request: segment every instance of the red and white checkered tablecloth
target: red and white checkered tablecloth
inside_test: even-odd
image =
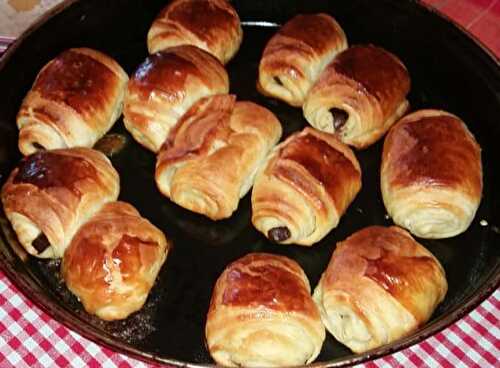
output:
[[[100,367],[115,368],[136,367],[147,368],[152,366],[99,346],[73,332],[51,318],[23,296],[2,273],[0,279],[0,367],[69,367]],[[443,331],[418,344],[399,352],[363,365],[368,368],[381,367],[412,367],[419,368],[424,366],[433,367],[500,367],[500,290],[496,290],[493,294],[471,313]]]
[[[112,351],[96,344],[70,330],[39,309],[16,288],[0,270],[0,368],[9,367],[93,367],[118,368],[133,367],[148,368],[153,366]],[[418,344],[404,350],[363,365],[365,367],[500,367],[500,289],[497,289],[493,294],[469,314],[444,330]],[[490,48],[495,54],[500,55],[500,0],[424,0],[461,24]]]

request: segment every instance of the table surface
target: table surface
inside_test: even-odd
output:
[[[0,270],[0,367],[121,367],[154,367],[95,344],[60,324],[38,308],[17,289]],[[404,350],[363,365],[365,367],[423,367],[500,367],[500,289],[497,290],[469,314],[444,330],[418,344]],[[495,55],[500,56],[500,0],[423,0],[460,24],[488,47]],[[57,4],[61,0],[1,0],[0,5],[0,53],[32,21],[44,11]]]

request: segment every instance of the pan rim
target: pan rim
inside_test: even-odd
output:
[[[215,364],[202,364],[186,362],[171,358],[165,358],[140,350],[109,335],[97,334],[95,328],[89,325],[69,309],[58,303],[46,304],[44,298],[51,299],[47,295],[37,293],[32,289],[27,280],[30,278],[32,282],[37,283],[25,270],[17,270],[16,267],[22,263],[18,258],[11,261],[7,259],[6,255],[0,252],[0,269],[5,273],[9,280],[25,297],[53,319],[72,331],[95,343],[120,354],[124,354],[150,364],[164,364],[179,367],[215,367]],[[316,362],[307,366],[312,367],[344,367],[378,359],[397,352],[419,343],[443,330],[464,317],[496,291],[500,286],[500,261],[498,260],[489,274],[485,276],[483,284],[471,295],[465,297],[466,301],[452,309],[447,315],[439,317],[414,333],[393,343],[385,345],[361,354],[350,355],[325,362]],[[7,49],[0,59],[0,72],[12,56],[24,41],[28,37],[42,26],[49,20],[81,0],[65,0],[41,16],[20,35]],[[496,56],[484,43],[466,29],[451,18],[419,0],[407,0],[424,9],[430,14],[439,18],[466,36],[478,47],[500,68],[500,56]],[[6,242],[5,236],[2,231],[0,241]]]

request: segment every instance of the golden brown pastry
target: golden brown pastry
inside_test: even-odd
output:
[[[127,129],[140,144],[153,151],[157,152],[168,136],[170,130],[187,110],[200,98],[219,93],[227,93],[229,89],[229,81],[227,73],[221,63],[211,55],[200,49],[193,46],[179,46],[149,56],[138,68],[128,84],[124,104],[124,122]]]
[[[173,0],[164,8],[152,24],[147,37],[148,49],[151,54],[174,46],[185,45],[192,45],[202,49],[213,55],[225,65],[237,52],[242,41],[243,34],[238,15],[228,0]]]
[[[425,238],[448,238],[464,232],[471,224],[480,203],[482,192],[482,175],[481,152],[479,145],[462,120],[447,112],[436,110],[420,110],[404,117],[389,132],[384,143],[381,171],[381,188],[385,207],[395,223],[407,229],[418,237]]]
[[[87,312],[97,315],[100,319],[109,320],[124,319],[143,306],[168,253],[171,246],[161,231],[140,215],[134,207],[125,202],[112,202],[107,204],[83,226],[79,230],[75,235],[64,255],[61,270],[68,289],[79,298]]]
[[[342,28],[329,14],[320,13],[318,14],[299,14],[286,23],[270,40],[265,47],[260,63],[257,87],[262,94],[280,99],[293,106],[301,107],[309,90],[325,67],[338,53],[347,48],[347,40]]]
[[[108,56],[98,51],[86,48],[74,48],[63,52],[44,66],[38,75],[31,89],[26,96],[17,115],[17,125],[20,130],[19,135],[19,149],[25,156],[40,150],[77,147],[91,147],[110,129],[121,114],[124,92],[128,77],[118,63]]]
[[[245,256],[229,265],[218,279],[213,291],[205,330],[208,349],[217,364],[225,366],[270,367],[291,366],[307,364],[311,362],[318,356],[325,338],[325,331],[317,308],[310,295],[310,286],[306,274],[296,262],[283,256],[261,253],[253,253]]]
[[[409,106],[406,96],[410,88],[410,78],[407,70],[400,60],[394,55],[383,49],[372,45],[354,46],[339,54],[324,70],[306,98],[303,108],[304,116],[311,125],[317,129],[331,133],[336,133],[344,143],[360,148],[364,148],[370,145],[382,137],[392,124],[406,112]]]
[[[314,292],[313,298],[320,310],[323,322],[330,333],[339,341],[358,354],[391,342],[412,332],[428,320],[437,306],[444,298],[447,291],[447,284],[445,273],[438,260],[426,249],[414,240],[409,233],[397,227],[372,226],[358,231],[337,245],[329,264]]]
[[[279,121],[269,110],[250,102],[235,102],[235,95],[216,95],[199,100],[180,120],[159,153],[156,168],[156,180],[158,187],[163,194],[179,205],[190,210],[204,215],[214,220],[230,217],[237,207],[240,199],[247,193],[252,186],[257,169],[262,165],[271,149],[279,140],[282,130]]]
[[[118,174],[109,161],[102,153],[88,148],[73,148],[38,152],[24,158],[11,174],[2,189],[1,198],[5,213],[18,237],[19,242],[30,254],[42,258],[61,258],[73,236],[80,226],[106,203],[117,199],[120,187]]]
[[[333,135],[306,127],[302,132],[296,133],[275,148],[266,164],[257,176],[252,193],[252,222],[256,228],[274,242],[286,244],[290,243],[309,246],[319,241],[338,225],[340,219],[361,188],[361,172],[359,164],[351,149],[341,142]]]

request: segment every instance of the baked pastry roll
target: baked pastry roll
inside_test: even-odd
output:
[[[347,48],[347,39],[340,25],[330,16],[323,13],[317,14],[299,14],[286,23],[269,41],[265,48],[260,62],[257,88],[262,94],[280,99],[293,106],[301,107],[309,90],[325,67],[338,53]]]
[[[444,270],[437,259],[426,249],[414,240],[409,233],[398,227],[371,226],[357,232],[338,244],[327,267],[314,291],[313,298],[319,308],[323,322],[330,333],[339,341],[355,352],[360,353],[384,345],[411,333],[428,320],[437,306],[444,298],[447,291],[447,283]]]
[[[24,158],[11,174],[2,189],[1,198],[6,216],[11,223],[21,245],[32,255],[42,258],[61,258],[73,236],[80,226],[106,203],[117,199],[120,187],[118,174],[109,161],[102,153],[88,148],[73,148],[38,152]]]
[[[68,288],[82,303],[86,311],[104,320],[116,320],[125,318],[143,306],[168,253],[170,245],[165,236],[161,231],[140,215],[134,207],[125,202],[112,202],[107,204],[84,225],[76,233],[63,257],[61,271]]]
[[[156,168],[156,182],[160,191],[178,205],[216,220],[227,218],[236,210],[240,199],[247,193],[252,186],[257,169],[262,165],[266,157],[281,136],[282,130],[279,121],[269,110],[250,102],[235,102],[235,95],[217,95],[202,99],[195,104],[181,119],[170,135],[159,153]]]
[[[407,70],[403,64],[396,56],[381,48],[371,45],[351,47],[340,54],[326,67],[310,91],[303,106],[304,116],[311,125],[317,129],[339,135],[342,141],[357,148],[364,148],[370,145],[382,137],[392,124],[406,112],[409,106],[406,96],[410,88],[410,78]]]
[[[138,142],[150,150],[157,152],[166,139],[170,130],[180,118],[198,99],[210,95],[229,92],[229,81],[227,73],[221,63],[211,55],[200,49],[192,46],[179,46],[149,56],[138,68],[128,84],[124,104],[124,123],[126,128]]]
[[[287,257],[263,253],[251,253],[234,262],[227,267],[217,281],[213,291],[205,329],[207,345],[211,355],[217,364],[226,366],[266,367],[293,366],[311,363],[318,356],[325,338],[325,331],[317,308],[310,295],[310,286],[306,275],[298,264]]]
[[[128,77],[119,64],[110,57],[98,51],[86,48],[74,48],[63,52],[44,66],[38,75],[31,89],[24,99],[17,116],[17,125],[20,130],[19,135],[19,149],[25,156],[40,150],[79,147],[91,147],[110,129],[121,114],[124,92]]]
[[[334,135],[306,128],[301,132],[295,133],[273,150],[266,164],[257,176],[252,193],[252,222],[256,228],[274,242],[286,244],[290,243],[309,246],[319,241],[338,225],[340,218],[353,200],[361,188],[361,170],[358,162],[351,149],[341,142]]]
[[[238,15],[228,0],[172,0],[161,12],[152,24],[147,37],[148,50],[151,54],[174,46],[185,45],[192,45],[202,49],[213,55],[225,65],[237,52],[242,41],[243,34]]]
[[[407,229],[420,238],[448,238],[464,232],[471,224],[480,203],[482,192],[482,175],[481,150],[474,137],[459,118],[447,112],[436,110],[420,110],[404,117],[391,129],[384,143],[381,171],[381,189],[384,203],[387,211],[395,223]]]

